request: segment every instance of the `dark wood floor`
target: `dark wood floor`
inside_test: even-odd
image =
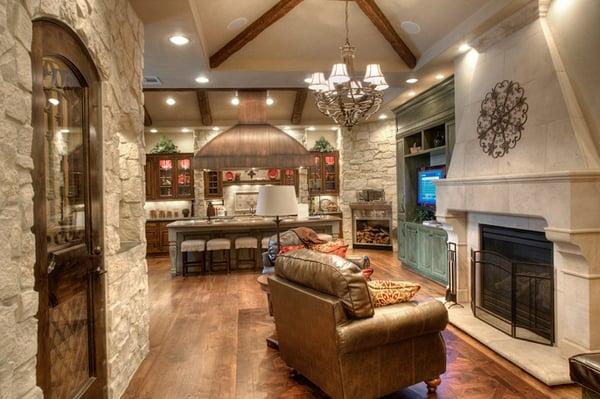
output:
[[[274,326],[267,313],[265,297],[256,283],[256,275],[251,273],[216,274],[209,276],[192,276],[185,278],[170,278],[168,258],[152,258],[148,260],[150,288],[151,313],[150,334],[150,353],[134,376],[123,398],[131,399],[156,398],[166,399],[217,398],[304,398],[323,397],[319,390],[301,377],[290,378],[289,371],[276,351],[266,347],[264,339],[273,332]],[[550,389],[507,361],[501,358],[450,325],[444,334],[448,351],[448,366],[437,394],[436,398],[529,398],[580,398],[580,390],[572,385]],[[444,288],[403,268],[390,252],[371,251],[355,251],[370,255],[375,271],[374,278],[410,280],[422,283],[419,297],[444,295]],[[389,397],[400,399],[427,398],[425,384],[417,384]]]

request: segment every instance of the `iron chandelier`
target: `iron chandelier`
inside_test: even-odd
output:
[[[350,44],[349,35],[348,12],[348,0],[345,1],[345,27],[346,39],[344,45],[340,47],[342,62],[332,66],[331,74],[327,80],[322,72],[313,73],[308,88],[315,92],[316,105],[321,113],[334,120],[337,124],[342,125],[350,129],[362,120],[368,118],[378,111],[383,100],[383,91],[389,87],[384,77],[379,64],[367,64],[365,75],[362,82],[354,78],[354,61],[355,47]]]

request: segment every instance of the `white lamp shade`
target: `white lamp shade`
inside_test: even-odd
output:
[[[379,64],[369,64],[366,68],[365,76],[363,80],[366,82],[370,83],[375,84],[375,81],[385,78],[384,77]]]
[[[335,84],[341,84],[350,81],[350,76],[349,78],[348,73],[346,65],[342,63],[338,63],[340,64],[334,64],[330,75],[329,80]]]
[[[323,73],[318,72],[312,74],[311,81],[308,87],[310,90],[319,91],[326,91],[328,88],[328,83]]]
[[[389,86],[386,81],[384,77],[381,77],[381,78],[374,80],[370,83],[373,85],[375,85],[375,90],[382,91],[388,88]]]
[[[270,217],[296,215],[298,214],[298,204],[296,196],[295,187],[293,186],[281,185],[283,186],[263,186],[259,187],[256,209],[256,215],[261,216],[266,216]]]
[[[362,89],[362,85],[360,82],[356,81],[351,81],[350,85],[351,89],[351,92],[348,92],[348,97],[350,98],[353,96],[360,96],[364,95],[364,91]]]

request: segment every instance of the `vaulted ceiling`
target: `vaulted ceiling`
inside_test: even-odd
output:
[[[145,26],[145,51],[144,76],[157,76],[161,81],[160,89],[204,89],[212,112],[212,124],[235,119],[236,112],[229,103],[232,92],[222,90],[247,88],[284,89],[271,92],[276,101],[268,118],[290,124],[298,88],[306,87],[305,78],[313,71],[328,72],[331,65],[339,60],[339,48],[344,40],[344,0],[130,0]],[[473,38],[484,26],[488,26],[510,10],[522,6],[528,0],[351,0],[349,6],[350,40],[356,48],[356,70],[362,72],[368,63],[380,63],[389,84],[382,113],[409,99],[410,95],[426,89],[438,82],[437,75],[450,76],[452,72],[452,61],[460,44]],[[202,123],[197,92],[173,92],[146,92],[146,107],[154,124]],[[302,110],[301,124],[331,123],[319,114],[310,94]],[[174,34],[183,34],[192,40],[188,45],[180,47],[170,45],[168,38]],[[181,107],[165,108],[164,97],[182,95]],[[211,80],[206,84],[198,84],[193,80],[199,76],[206,76]],[[405,82],[408,77],[419,77],[419,83],[410,85]],[[410,23],[417,23],[419,32],[410,30]],[[416,63],[411,62],[411,53]]]

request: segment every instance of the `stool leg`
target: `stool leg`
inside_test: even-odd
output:
[[[227,273],[229,274],[231,270],[231,255],[230,250],[225,250],[225,257],[227,265]]]
[[[259,267],[260,249],[258,245],[254,252],[255,267],[255,271],[256,271],[260,268]]]
[[[187,256],[188,253],[187,252],[183,252],[182,261],[182,275],[184,278],[187,274],[187,265],[188,261]]]
[[[209,258],[207,268],[208,266],[208,273],[210,274],[212,273],[213,255],[213,251],[209,251],[208,258]]]
[[[202,257],[203,265],[202,263],[203,272],[206,273],[207,271],[207,261],[206,250],[204,250],[203,253]]]

